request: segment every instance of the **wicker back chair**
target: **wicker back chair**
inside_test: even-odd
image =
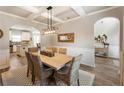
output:
[[[77,82],[79,86],[79,71],[80,63],[82,56],[82,54],[80,54],[80,55],[72,59],[72,62],[71,60],[70,65],[66,66],[59,70],[55,73],[55,77],[57,80],[61,80],[62,81],[69,86],[72,85],[76,85]]]
[[[31,57],[32,63],[33,61],[34,69],[34,73],[33,84],[34,84],[36,79],[40,80],[40,85],[44,85],[44,84],[43,80],[44,82],[52,73],[52,69],[48,67],[43,65],[42,60],[41,62],[40,57],[32,54]]]
[[[57,53],[58,52],[58,48],[56,47],[47,47],[46,50],[50,52]]]
[[[28,48],[28,52],[38,52],[38,48],[36,47],[30,47],[32,48]]]
[[[33,62],[31,60],[31,54],[29,52],[25,52],[25,53],[27,60],[28,65],[27,72],[27,78],[29,75],[29,71],[31,75],[31,79],[33,83],[33,72],[34,74],[33,70],[34,72]]]
[[[66,54],[67,53],[67,49],[65,48],[59,48],[59,53],[62,54]]]

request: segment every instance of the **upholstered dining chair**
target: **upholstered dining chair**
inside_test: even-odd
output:
[[[30,47],[32,48],[28,48],[28,52],[38,52],[38,48],[36,47]]]
[[[67,49],[65,48],[59,48],[59,53],[62,54],[66,54],[67,53]]]
[[[32,54],[31,57],[32,63],[33,61],[34,69],[34,73],[33,84],[35,84],[35,80],[38,79],[36,80],[40,80],[40,85],[44,85],[44,80],[45,82],[47,78],[52,75],[53,71],[52,73],[52,68],[50,68],[46,66],[45,67],[40,59],[40,57]]]
[[[29,75],[29,71],[31,75],[31,79],[33,83],[33,75],[34,71],[33,73],[34,69],[33,64],[31,60],[31,56],[30,53],[25,51],[25,53],[27,60],[28,65],[27,70],[27,78]]]
[[[66,66],[59,70],[55,72],[54,76],[57,81],[59,80],[68,85],[68,86],[72,85],[76,85],[76,82],[79,86],[80,85],[79,82],[79,69],[82,56],[82,54],[81,54],[78,56],[73,58],[71,62],[70,61],[70,65]]]

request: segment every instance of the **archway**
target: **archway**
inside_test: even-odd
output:
[[[27,50],[28,47],[32,46],[36,46],[38,42],[39,44],[41,41],[41,35],[39,30],[31,26],[27,25],[14,25],[9,28],[10,35],[9,33],[10,39],[9,37],[10,43],[10,51],[11,53],[16,52],[20,55],[23,56],[25,55],[23,50]]]
[[[99,67],[100,71],[102,68],[103,73],[107,76],[107,73],[109,77],[109,73],[114,74],[113,76],[112,74],[112,78],[116,78],[119,77],[120,69],[120,20],[114,17],[106,17],[96,21],[94,25],[94,42],[95,54],[95,58],[96,62],[95,63],[98,69]],[[112,80],[115,80],[111,82],[113,82],[117,80],[118,80],[119,83],[119,80],[118,79]],[[107,70],[108,69],[110,70]]]
[[[115,58],[119,58],[119,39],[120,27],[120,23],[118,19],[116,18],[111,17],[108,17],[101,19],[97,21],[94,25],[94,36],[96,40],[95,41],[96,45],[95,43],[96,47],[106,47],[110,48],[108,50],[108,54],[105,55],[111,57]],[[104,37],[106,36],[106,40],[100,41],[100,36],[101,38],[101,39],[105,39]],[[106,44],[109,44],[105,46],[104,45]],[[102,36],[103,34],[103,38]],[[105,44],[103,44],[104,42]]]

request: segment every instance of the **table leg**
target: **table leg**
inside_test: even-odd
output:
[[[0,75],[0,86],[3,86],[2,77],[1,72]]]
[[[56,80],[54,76],[55,71],[54,69],[52,74],[48,79],[48,85],[51,85],[49,84],[54,83],[56,85],[57,85],[56,82]]]

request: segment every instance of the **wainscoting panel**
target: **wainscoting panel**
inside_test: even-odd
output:
[[[84,55],[82,57],[81,64],[87,65],[88,66],[95,67],[95,59],[94,52],[95,50],[94,49],[86,48],[73,47],[67,46],[54,46],[57,47],[67,48],[67,55],[76,56],[80,54]]]
[[[9,49],[5,49],[7,50],[0,50],[0,69],[3,69],[9,67]]]

